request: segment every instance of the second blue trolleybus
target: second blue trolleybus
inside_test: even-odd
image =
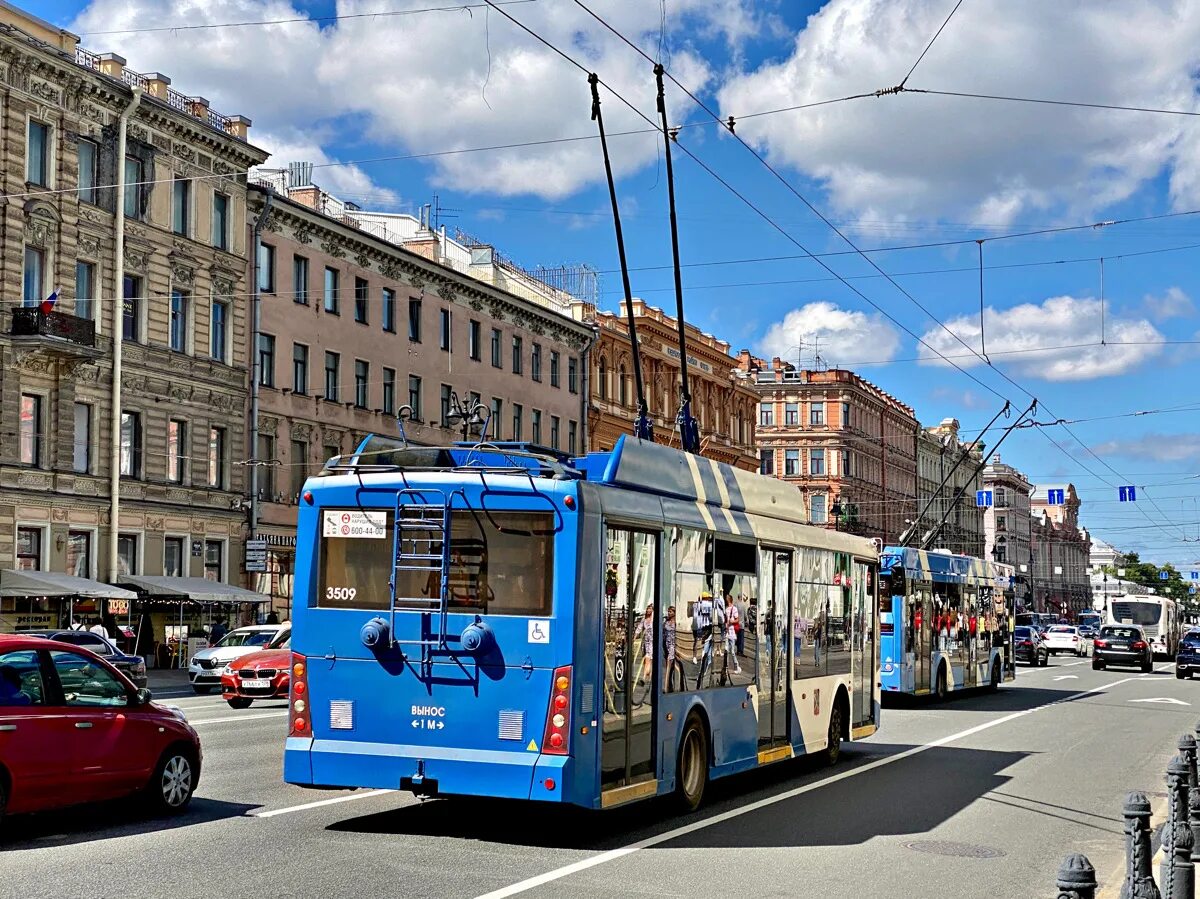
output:
[[[389,438],[368,437],[352,457],[335,459],[305,485],[300,504],[292,636],[293,672],[284,780],[307,786],[398,788],[429,796],[471,795],[539,800],[599,808],[676,792],[687,808],[699,805],[708,780],[799,755],[819,755],[836,762],[843,741],[872,734],[879,722],[876,550],[870,540],[806,525],[799,491],[779,481],[664,447],[622,437],[613,451],[572,459],[542,448],[510,445],[410,447]]]

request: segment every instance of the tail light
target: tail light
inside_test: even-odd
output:
[[[298,737],[311,737],[311,716],[310,699],[307,681],[307,661],[305,657],[294,652],[291,657],[290,678],[289,726],[289,736]]]
[[[1093,642],[1094,647],[1099,648],[1107,648],[1108,644],[1106,640],[1098,638],[1096,638]]]
[[[1028,647],[1032,647],[1034,643],[1030,640],[1024,640],[1020,645]]]
[[[1145,649],[1147,646],[1147,642],[1140,640],[1138,640],[1132,643],[1132,649],[1139,650]]]
[[[557,755],[567,755],[569,751],[571,700],[571,681],[572,667],[566,666],[555,669],[543,740],[542,753]]]

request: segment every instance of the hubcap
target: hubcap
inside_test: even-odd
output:
[[[829,737],[829,755],[832,760],[836,760],[840,754],[840,745],[842,740],[841,727],[841,713],[840,708],[835,707],[831,717]]]
[[[164,766],[161,785],[162,795],[166,804],[173,808],[179,807],[190,794],[192,779],[192,770],[188,758],[178,755],[170,758]]]

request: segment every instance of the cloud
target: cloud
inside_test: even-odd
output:
[[[1123,200],[1160,175],[1167,174],[1173,203],[1182,209],[1200,202],[1200,131],[1183,117],[910,94],[860,100],[738,121],[738,132],[782,162],[823,183],[839,213],[892,221],[934,217],[1004,226],[1029,213],[1081,215]],[[952,21],[914,75],[909,87],[1195,110],[1200,109],[1200,0],[1132,0],[1122,3],[1090,3],[1085,0],[1009,0],[1003,3],[967,4]],[[722,115],[735,115],[866,92],[896,85],[944,18],[947,5],[919,0],[832,0],[811,17],[787,56],[730,77],[718,93]]]
[[[379,0],[339,0],[339,22],[319,28],[316,23],[85,37],[84,45],[95,50],[119,49],[136,71],[165,71],[183,93],[203,93],[219,110],[245,114],[270,133],[336,122],[356,129],[342,145],[364,138],[375,144],[428,152],[595,135],[587,77],[490,8],[378,16]],[[431,158],[435,183],[459,190],[561,198],[605,177],[597,143],[589,140]],[[654,81],[648,64],[573,4],[533,3],[505,9],[585,65],[656,121]],[[303,17],[302,7],[274,0],[95,0],[70,27],[79,34],[170,22],[215,23]],[[713,76],[702,52],[689,44],[684,34],[736,44],[752,34],[759,19],[748,0],[674,0],[665,7],[673,73],[693,89],[703,89]],[[617,137],[614,133],[648,126],[602,87],[602,101],[616,175],[628,174],[655,160],[660,142],[656,134]],[[658,3],[624,3],[605,8],[604,15],[622,33],[652,50],[657,47],[663,9]],[[428,8],[428,0],[403,0],[385,5],[392,11]],[[679,120],[688,106],[675,90],[667,99]]]
[[[1181,288],[1172,286],[1161,296],[1148,295],[1144,297],[1143,304],[1150,315],[1157,320],[1161,320],[1176,317],[1190,317],[1195,314],[1196,308],[1189,296]]]
[[[1110,440],[1094,448],[1098,454],[1115,456],[1123,458],[1175,463],[1200,459],[1200,434],[1191,433],[1177,434],[1157,434],[1151,433],[1138,438]]]
[[[400,200],[398,193],[379,185],[358,165],[344,163],[328,154],[321,146],[321,141],[308,134],[290,129],[280,134],[257,132],[254,137],[255,144],[271,152],[271,157],[263,169],[284,168],[290,161],[305,161],[315,164],[313,179],[340,199],[352,201],[365,208],[395,208]]]
[[[759,344],[758,351],[768,358],[778,356],[786,360],[797,358],[797,345],[803,345],[803,355],[809,355],[815,347],[823,358],[833,364],[872,361],[886,362],[894,358],[900,344],[899,334],[881,316],[843,309],[827,301],[818,301],[788,312],[782,320],[771,324]]]
[[[1003,310],[986,308],[986,350],[994,362],[1017,374],[1052,381],[1086,380],[1127,373],[1162,352],[1165,338],[1148,320],[1114,317],[1109,309],[1104,330],[1108,345],[1099,346],[1101,306],[1098,299],[1061,296],[1047,299],[1040,304],[1022,304]],[[953,335],[974,349],[982,348],[978,316],[960,316],[944,322],[951,333],[937,326],[922,335],[926,345],[919,346],[919,357],[924,364],[948,366],[936,353],[951,357],[962,368],[984,363],[972,354]]]

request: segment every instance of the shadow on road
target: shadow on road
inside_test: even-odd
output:
[[[935,698],[892,694],[884,694],[883,729],[886,733],[887,721],[886,713],[888,709],[897,709],[981,712],[1014,712],[1033,709],[1052,703],[1086,698],[1090,694],[1080,695],[1088,688],[1081,686],[1068,686],[1066,690],[1059,687],[1023,686],[1019,688],[1008,685],[994,692],[976,690],[953,693],[944,701],[939,702]]]

